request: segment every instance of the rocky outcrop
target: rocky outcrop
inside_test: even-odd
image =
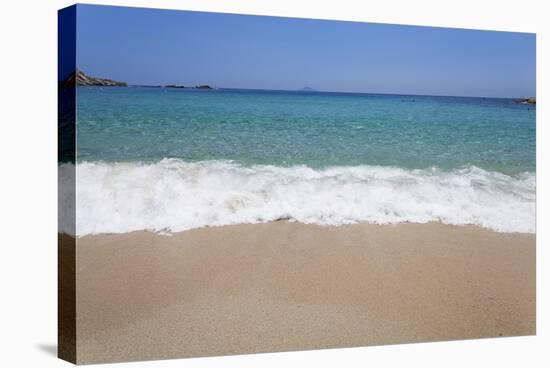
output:
[[[92,77],[87,75],[79,69],[72,73],[65,79],[59,82],[60,88],[68,88],[76,86],[92,86],[115,87],[128,87],[127,83],[123,82],[115,81],[111,79],[103,78]],[[184,85],[170,84],[169,85],[157,86],[143,86],[141,87],[172,88],[183,89],[185,88],[207,90],[215,89],[208,85],[198,85],[194,87],[185,87]]]
[[[167,88],[179,88],[184,89],[182,88],[193,89],[200,89],[209,90],[214,89],[208,85],[198,85],[194,87],[186,87],[182,85],[171,84],[169,85],[165,85],[162,87]]]
[[[524,104],[536,105],[536,98],[534,97],[524,99],[516,100],[517,103]]]
[[[60,82],[61,87],[74,87],[75,85],[80,86],[94,86],[117,87],[126,87],[128,83],[115,81],[110,79],[92,77],[87,75],[79,69],[72,73],[64,80]]]

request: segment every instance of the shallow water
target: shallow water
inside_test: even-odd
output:
[[[283,217],[302,222],[334,225],[358,222],[386,223],[439,221],[452,224],[474,224],[500,231],[535,232],[535,109],[506,99],[265,91],[221,90],[205,91],[156,88],[107,88],[83,87],[78,89],[77,139],[78,203],[77,233],[127,232],[135,230],[178,231],[205,226],[272,221]]]

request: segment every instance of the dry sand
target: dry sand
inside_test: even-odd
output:
[[[281,221],[265,224],[227,226],[194,230],[166,236],[146,232],[88,236],[78,239],[76,247],[76,310],[77,362],[88,363],[295,350],[535,334],[535,236],[531,234],[512,234],[498,233],[472,226],[460,227],[436,224],[370,225],[366,224],[326,227]]]

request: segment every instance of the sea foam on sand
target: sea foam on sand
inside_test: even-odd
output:
[[[339,225],[361,222],[388,224],[407,222],[422,223],[437,221],[447,224],[461,225],[472,224],[503,232],[535,232],[536,188],[535,175],[530,173],[510,176],[473,167],[448,172],[437,169],[415,170],[375,166],[345,166],[315,169],[304,166],[284,167],[261,165],[247,167],[228,161],[187,162],[177,159],[165,159],[156,163],[119,163],[85,162],[77,164],[77,187],[76,232],[78,236],[102,233],[122,233],[139,230],[166,231],[174,232],[207,226],[265,222],[283,219],[322,225]],[[72,170],[69,164],[62,164],[60,170]]]

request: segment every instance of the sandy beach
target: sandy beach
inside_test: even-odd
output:
[[[86,236],[78,239],[76,247],[76,311],[77,363],[90,363],[312,349],[535,334],[535,235],[499,233],[472,226],[458,227],[433,223],[427,224],[318,226],[280,221],[263,224],[226,226],[191,230],[166,236],[148,232]]]

